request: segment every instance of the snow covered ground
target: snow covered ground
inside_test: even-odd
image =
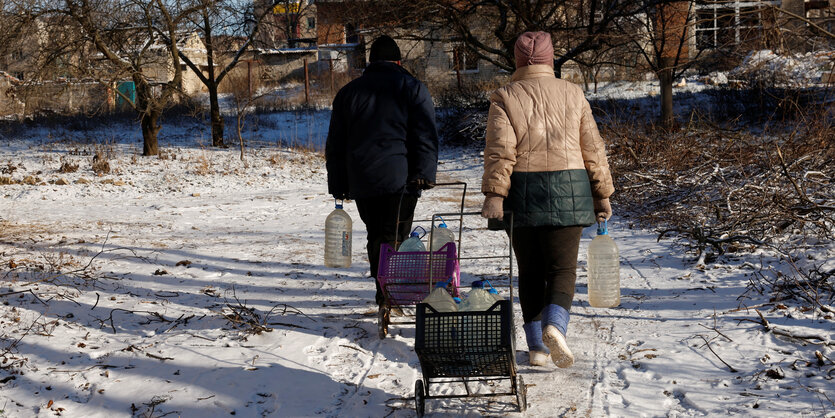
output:
[[[326,193],[324,161],[320,154],[283,148],[267,142],[287,131],[284,121],[261,129],[259,146],[248,150],[245,167],[236,149],[205,149],[205,128],[165,127],[164,158],[136,156],[140,146],[134,125],[109,125],[80,134],[57,128],[38,129],[0,138],[0,176],[35,184],[0,185],[0,361],[0,416],[24,417],[209,416],[414,416],[414,380],[422,378],[411,325],[392,326],[390,338],[379,340],[362,224],[353,204],[345,205],[354,220],[353,266],[342,269],[323,268],[323,224],[334,203]],[[571,369],[529,368],[516,299],[517,358],[527,389],[528,410],[520,415],[511,396],[426,401],[427,416],[820,416],[835,417],[835,330],[823,312],[801,310],[771,302],[756,291],[756,271],[782,268],[767,252],[737,256],[706,266],[695,266],[679,246],[616,215],[609,228],[621,251],[622,304],[614,309],[590,308],[586,291],[585,249],[595,232],[590,228],[583,233],[577,291],[567,338],[578,360]],[[443,148],[439,179],[467,181],[466,210],[480,210],[481,160],[477,150]],[[504,233],[487,231],[482,218],[465,218],[462,251],[494,253],[508,247]],[[418,218],[456,209],[461,189],[435,188],[418,203]],[[508,274],[508,260],[462,264],[463,282]],[[327,123],[327,111],[295,125],[300,137],[313,141]],[[109,153],[110,174],[96,176],[90,166],[95,149]],[[254,335],[236,321],[255,318],[267,329]],[[458,385],[431,386],[431,394],[463,393]],[[507,381],[473,387],[480,392],[507,390]],[[822,262],[835,258],[832,251],[809,255]],[[57,172],[64,162],[80,166],[77,172]],[[775,334],[788,332],[812,338],[795,341]],[[777,330],[767,332],[759,313]]]

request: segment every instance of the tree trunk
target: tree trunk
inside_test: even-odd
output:
[[[212,25],[210,20],[208,7],[202,10],[205,39],[204,43],[206,48],[207,57],[207,79],[208,83],[205,83],[209,93],[210,101],[210,112],[212,135],[212,146],[217,147],[223,147],[224,127],[223,119],[220,114],[218,95],[218,89],[220,81],[216,79],[214,63],[214,54],[215,50],[212,29]]]
[[[159,154],[158,140],[157,136],[161,127],[158,124],[158,119],[162,112],[153,109],[149,109],[141,115],[140,123],[143,136],[143,156],[153,156]]]
[[[243,120],[245,116],[244,111],[239,111],[237,118],[237,125],[236,123],[237,133],[238,137],[240,146],[240,155],[241,161],[244,161],[244,141],[242,136]]]
[[[143,138],[143,156],[149,156],[158,155],[159,151],[157,135],[160,129],[158,124],[158,120],[162,112],[162,107],[154,104],[157,98],[153,97],[153,93],[152,88],[138,71],[132,77],[135,86],[136,94],[136,109],[140,114],[140,122]]]
[[[216,83],[209,83],[208,87],[210,99],[210,111],[212,135],[212,146],[217,147],[223,147],[224,145],[223,141],[224,135],[224,122],[219,109],[218,89]]]
[[[673,95],[672,91],[673,83],[673,69],[663,59],[661,68],[658,74],[660,89],[661,110],[660,119],[660,123],[663,128],[668,130],[673,128],[675,123],[675,116],[673,110]]]

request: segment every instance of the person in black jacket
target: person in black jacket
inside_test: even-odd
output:
[[[372,278],[376,281],[381,243],[403,242],[410,232],[415,206],[421,190],[431,188],[435,181],[438,157],[438,137],[435,122],[433,101],[425,85],[400,66],[401,54],[396,42],[388,36],[380,36],[371,45],[369,63],[361,77],[350,82],[339,91],[334,99],[326,147],[326,162],[329,192],[337,199],[354,199],[361,218],[367,229],[367,248]],[[377,282],[376,303],[383,305],[383,294]]]

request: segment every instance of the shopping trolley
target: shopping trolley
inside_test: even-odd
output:
[[[391,324],[414,324],[413,320],[401,320],[395,323],[391,316],[413,317],[412,312],[416,304],[426,298],[435,284],[440,281],[450,282],[449,290],[453,296],[457,296],[460,283],[460,274],[457,248],[460,247],[462,215],[457,213],[459,227],[457,244],[452,242],[446,244],[436,251],[414,252],[396,252],[397,241],[394,247],[386,243],[381,244],[380,258],[377,275],[384,299],[378,310],[378,334],[381,339],[387,336]],[[452,187],[462,189],[460,209],[463,212],[467,186],[465,182],[435,183],[435,188]],[[432,226],[434,226],[435,217],[431,219],[416,219],[412,223],[432,221]],[[434,227],[428,232],[430,237],[428,243],[432,242]],[[398,207],[397,225],[401,224]],[[447,221],[453,222],[451,216]]]
[[[426,399],[492,396],[515,396],[519,411],[526,410],[526,387],[522,378],[517,372],[515,357],[515,334],[513,316],[513,261],[511,245],[509,243],[507,255],[472,257],[461,257],[459,248],[459,261],[489,258],[507,258],[509,265],[507,280],[509,298],[498,301],[486,311],[439,312],[427,303],[418,303],[416,314],[416,335],[415,350],[420,363],[423,379],[416,380],[414,397],[417,416],[424,416]],[[508,380],[509,389],[502,392],[478,393],[471,390],[470,383]],[[431,386],[441,384],[463,384],[466,394],[445,395],[432,393]],[[505,212],[505,220],[512,243],[512,212]],[[465,215],[480,215],[480,211],[456,214],[433,214],[433,227],[435,217]]]

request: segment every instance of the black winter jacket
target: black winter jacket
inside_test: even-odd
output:
[[[367,67],[362,76],[350,82],[339,91],[334,99],[326,147],[326,160],[329,193],[338,198],[358,199],[400,193],[407,184],[417,179],[435,182],[438,157],[438,137],[435,122],[433,101],[426,87],[399,65],[389,62],[374,62]]]

